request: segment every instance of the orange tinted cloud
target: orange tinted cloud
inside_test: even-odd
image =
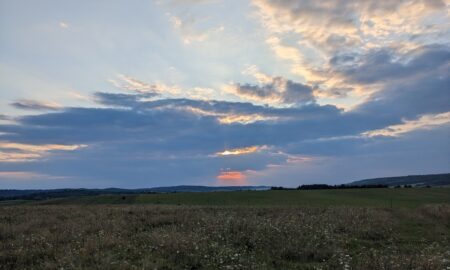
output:
[[[248,154],[256,152],[260,150],[265,149],[268,147],[266,146],[248,146],[250,147],[239,148],[229,149],[222,152],[219,152],[215,154],[218,156],[239,155]]]
[[[48,144],[39,145],[26,144],[10,142],[0,141],[0,162],[19,162],[32,161],[42,157],[52,151],[73,151],[88,146],[83,144],[75,145]]]
[[[194,107],[187,106],[183,108],[181,108],[187,111],[194,114],[204,116],[215,116],[220,124],[231,124],[235,123],[248,124],[260,121],[272,121],[278,119],[278,117],[260,115],[255,113],[253,114],[240,114],[224,113],[212,111],[209,111]]]
[[[241,172],[237,171],[221,171],[217,178],[221,184],[226,185],[235,185],[240,186],[238,185],[243,185],[247,184],[246,180],[246,176]]]

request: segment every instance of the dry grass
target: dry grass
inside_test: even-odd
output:
[[[0,208],[0,269],[7,269],[450,269],[450,205],[432,205],[413,210],[345,207],[333,208],[233,208],[170,206],[99,206],[16,206]]]

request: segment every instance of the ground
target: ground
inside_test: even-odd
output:
[[[450,269],[450,189],[417,189],[282,191],[159,194],[80,197],[34,202],[5,203],[0,208],[0,269],[7,269]]]

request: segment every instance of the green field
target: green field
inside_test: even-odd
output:
[[[351,206],[363,207],[414,208],[427,204],[436,203],[445,203],[450,204],[450,188],[404,188],[400,189],[390,188],[384,189],[352,189],[330,190],[294,190],[246,191],[224,192],[184,193],[152,194],[128,195],[106,195],[82,197],[74,197],[55,199],[39,202],[37,204],[146,204],[179,205],[222,206],[253,206],[276,207],[297,207],[301,206],[310,207]]]
[[[208,269],[366,269],[370,270],[387,269],[397,270],[408,269],[450,269],[450,189],[440,188],[404,188],[396,189],[297,190],[273,191],[257,191],[90,196],[86,197],[71,197],[39,201],[5,201],[0,204],[0,269]]]

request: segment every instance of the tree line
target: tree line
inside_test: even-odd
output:
[[[275,186],[271,187],[271,190],[309,190],[330,189],[352,189],[371,188],[386,188],[390,187],[388,185],[380,184],[357,185],[343,185],[345,184],[338,185],[318,184],[310,184],[308,185],[301,185],[296,188],[288,188],[280,186]]]

